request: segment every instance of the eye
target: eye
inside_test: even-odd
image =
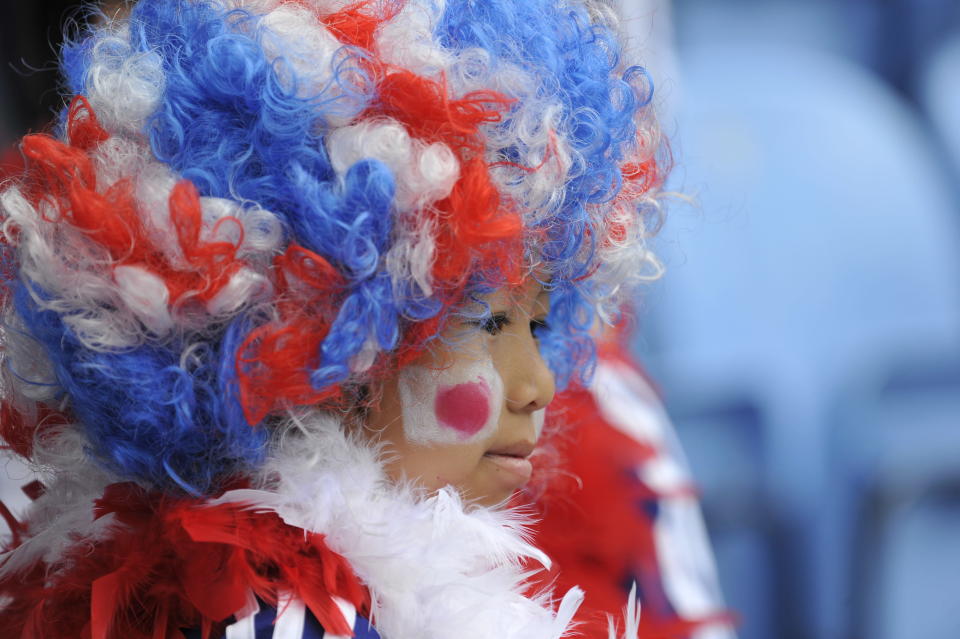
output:
[[[530,329],[531,333],[535,339],[539,339],[543,333],[547,331],[549,327],[545,318],[535,318],[530,321]]]
[[[484,330],[492,335],[497,335],[502,332],[503,328],[511,322],[505,313],[496,313],[487,318],[477,323]]]

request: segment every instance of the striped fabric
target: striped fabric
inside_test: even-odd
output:
[[[596,639],[607,638],[607,614],[618,612],[633,587],[642,607],[639,637],[689,639],[735,639],[730,616],[725,610],[693,480],[671,423],[658,396],[637,365],[613,342],[601,348],[593,387],[562,392],[550,407],[547,419],[561,423],[547,432],[561,434],[553,442],[564,462],[564,474],[555,478],[537,507],[540,521],[535,542],[555,561],[552,570],[537,577],[543,584],[554,584],[560,590],[577,583],[589,594],[578,614],[581,636]]]
[[[222,639],[348,639],[344,636],[328,634],[317,619],[304,605],[299,599],[279,603],[283,612],[278,616],[277,609],[265,605],[261,602],[258,610],[228,626]],[[357,613],[354,607],[345,601],[339,600],[338,604],[349,623],[352,619],[353,639],[380,639],[380,636],[372,626],[369,620]],[[183,631],[186,639],[202,639],[201,629],[191,629]]]

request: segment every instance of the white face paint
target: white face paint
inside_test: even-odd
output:
[[[484,440],[496,432],[504,399],[503,383],[490,358],[484,357],[475,360],[458,362],[451,367],[439,370],[420,366],[408,366],[400,372],[398,383],[405,435],[409,441],[422,445],[445,444],[460,444]]]
[[[541,435],[544,427],[545,420],[546,408],[545,408],[532,412],[532,417],[537,441],[539,441]]]

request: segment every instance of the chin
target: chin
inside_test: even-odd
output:
[[[493,508],[507,504],[512,496],[512,493],[502,495],[496,495],[490,494],[480,497],[468,498],[466,500],[471,508]]]

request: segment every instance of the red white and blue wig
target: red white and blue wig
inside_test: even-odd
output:
[[[658,214],[659,191],[668,163],[651,110],[652,84],[643,69],[623,63],[614,21],[600,3],[548,0],[139,0],[129,17],[106,21],[64,48],[61,60],[70,96],[54,135],[28,135],[21,144],[27,172],[0,188],[3,274],[2,435],[23,456],[52,429],[79,428],[97,465],[119,479],[170,494],[210,495],[259,466],[267,454],[271,419],[305,404],[341,408],[357,401],[357,390],[411,361],[471,296],[538,276],[551,293],[551,308],[540,349],[561,385],[589,375],[595,353],[589,331],[599,317],[608,320],[637,282],[657,273],[658,265],[644,243],[647,227]]]

